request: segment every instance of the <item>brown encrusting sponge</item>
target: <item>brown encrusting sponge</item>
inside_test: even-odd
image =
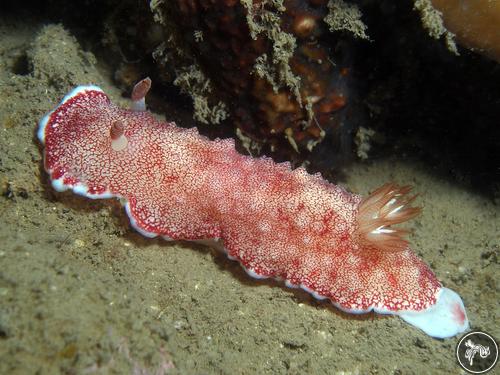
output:
[[[258,154],[262,149],[289,160],[300,160],[300,154],[307,154],[328,135],[338,131],[342,124],[341,110],[349,104],[348,82],[351,70],[337,56],[342,38],[368,38],[357,8],[340,0],[179,0],[171,1],[155,0],[151,5],[156,17],[165,27],[167,43],[163,45],[164,51],[157,54],[175,64],[177,78],[174,82],[193,97],[196,120],[206,123],[217,123],[228,117],[235,123],[237,134],[250,153]],[[174,53],[175,59],[169,58]]]

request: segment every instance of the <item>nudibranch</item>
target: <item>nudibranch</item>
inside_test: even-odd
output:
[[[302,168],[292,170],[289,163],[276,163],[265,157],[257,159],[239,154],[235,149],[233,139],[211,141],[193,129],[179,128],[173,123],[159,121],[146,111],[144,99],[151,83],[148,78],[135,85],[132,109],[123,109],[113,104],[103,90],[95,86],[79,86],[69,93],[56,108],[45,116],[39,124],[38,137],[44,147],[44,165],[57,192],[71,189],[77,194],[91,198],[118,198],[123,202],[133,227],[146,237],[162,236],[169,240],[213,240],[231,259],[239,261],[249,275],[256,278],[271,278],[282,280],[290,287],[300,287],[319,299],[328,299],[342,311],[356,314],[370,312],[396,315],[433,337],[442,338],[453,336],[468,329],[469,324],[463,303],[458,294],[442,285],[428,266],[413,253],[405,239],[405,230],[392,227],[416,215],[419,209],[409,205],[413,199],[409,194],[409,188],[386,184],[364,199],[326,181],[319,174],[311,175]]]

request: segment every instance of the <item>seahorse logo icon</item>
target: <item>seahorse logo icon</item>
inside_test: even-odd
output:
[[[469,361],[470,366],[474,365],[473,364],[474,356],[478,353],[479,353],[481,358],[485,358],[489,356],[490,354],[490,350],[489,346],[485,346],[478,344],[473,343],[472,340],[468,340],[465,342],[465,346],[469,348],[466,351],[465,356]]]
[[[459,363],[462,368],[469,373],[476,374],[483,374],[493,369],[497,363],[498,357],[498,346],[494,338],[490,335],[484,332],[478,331],[474,331],[463,336],[458,343],[456,349],[456,355]]]

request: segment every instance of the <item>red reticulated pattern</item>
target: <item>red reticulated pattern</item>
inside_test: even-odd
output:
[[[387,310],[420,310],[434,303],[440,285],[433,273],[409,248],[398,252],[385,252],[359,246],[355,237],[357,211],[360,197],[322,179],[320,175],[310,175],[303,169],[291,170],[288,163],[275,164],[269,157],[256,159],[236,153],[233,140],[210,140],[193,129],[182,129],[171,123],[160,122],[148,113],[125,110],[113,105],[104,93],[96,91],[84,91],[67,100],[50,115],[45,130],[45,166],[53,179],[59,179],[72,188],[85,186],[90,194],[112,194],[126,199],[130,206],[130,215],[138,227],[146,231],[176,239],[221,238],[228,253],[257,276],[284,279],[295,285],[301,285],[350,311],[368,310],[374,307]],[[128,145],[123,151],[115,151],[111,146],[110,128],[117,119],[123,123]]]

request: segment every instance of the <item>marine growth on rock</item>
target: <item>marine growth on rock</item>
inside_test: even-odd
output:
[[[176,84],[193,97],[196,120],[207,123],[217,123],[230,116],[245,147],[254,155],[261,151],[272,152],[281,160],[300,160],[327,137],[335,138],[333,143],[342,141],[342,133],[347,131],[343,110],[349,103],[351,73],[348,63],[343,61],[346,49],[344,39],[367,38],[359,9],[340,0],[275,0],[271,1],[233,0],[185,0],[165,1],[153,1],[152,7],[158,20],[165,26],[170,53],[164,52],[168,61],[176,66],[177,75]],[[172,52],[176,57],[167,57]]]

